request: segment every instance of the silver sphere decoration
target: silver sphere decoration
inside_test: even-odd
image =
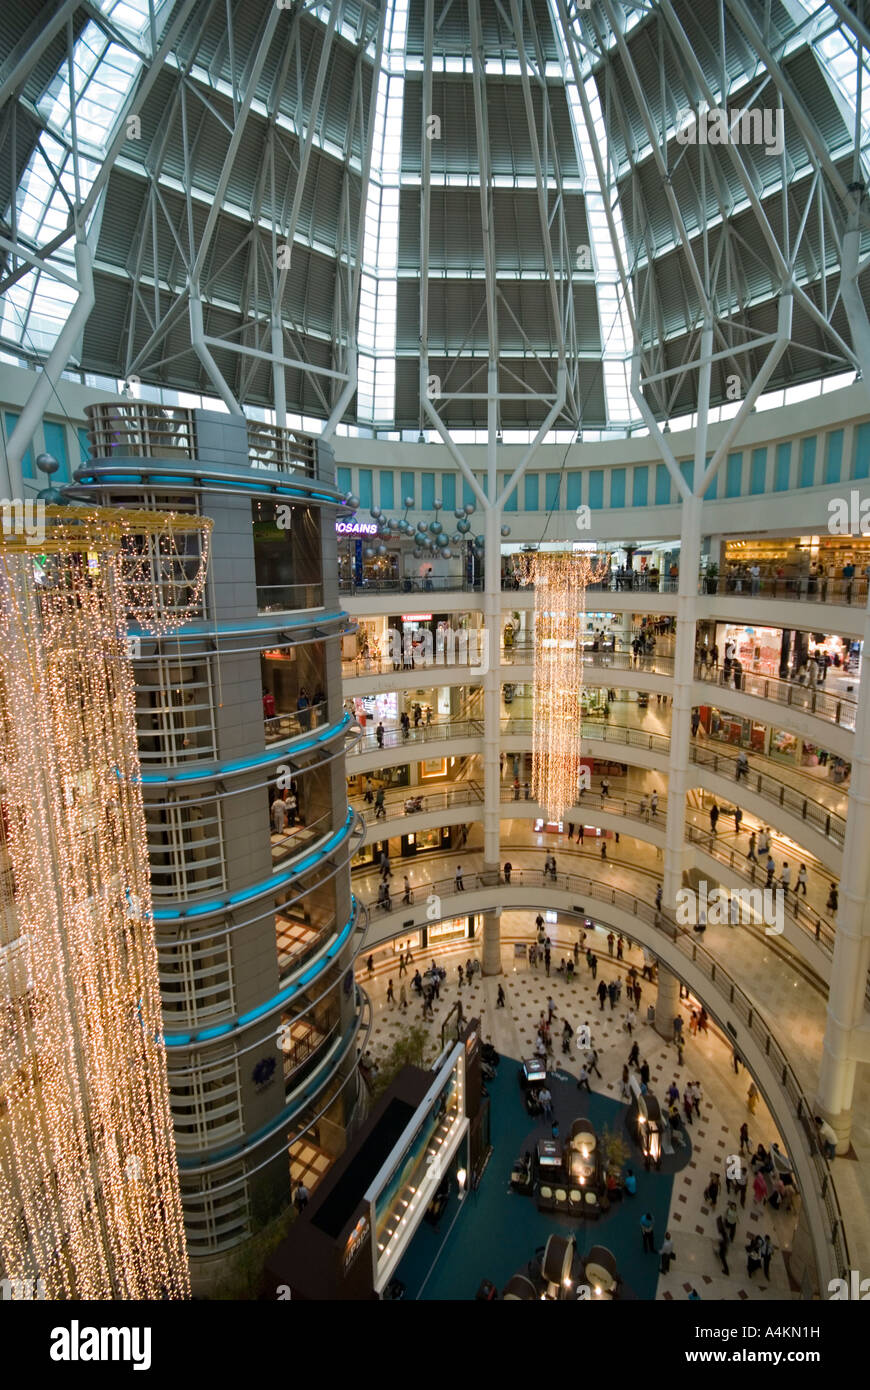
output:
[[[443,507],[443,502],[440,498],[436,498],[433,502],[433,506],[436,511]]]
[[[363,553],[365,558],[370,559],[374,558],[376,553],[374,548],[370,546],[365,546]]]
[[[507,525],[503,525],[500,532],[502,537],[509,537],[511,533],[511,528]]]
[[[395,519],[390,519],[388,523],[387,522],[390,532],[398,533],[401,529],[399,521]]]
[[[415,500],[413,496],[406,496],[403,500],[403,505],[409,509],[413,507]]]
[[[448,548],[446,548],[441,551],[441,555],[443,559],[448,559],[452,558],[452,551]]]
[[[436,544],[441,549],[445,549],[450,545],[449,538],[445,533],[441,533],[436,538]]]
[[[457,520],[463,520],[466,514],[464,508],[462,509],[457,509],[454,511],[454,515]]]
[[[466,515],[469,516],[474,513],[475,509],[475,504],[470,503],[465,505],[464,510]]]
[[[450,538],[450,544],[455,545],[460,544],[461,538],[458,532],[454,532]]]
[[[442,523],[434,521],[429,524],[429,530],[432,534],[437,536],[443,530]]]
[[[378,507],[374,507],[370,509],[370,515],[374,520],[378,521],[382,515]]]
[[[466,535],[471,529],[471,523],[463,517],[457,524],[457,531],[462,535]]]
[[[480,534],[474,537],[474,545],[480,548],[484,547],[485,540],[484,536]]]
[[[377,548],[377,555],[380,557],[384,557],[388,554],[386,546],[381,544]]]

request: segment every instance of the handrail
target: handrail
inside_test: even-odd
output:
[[[854,730],[857,699],[846,695],[834,695],[820,686],[811,687],[798,681],[742,670],[739,687],[733,683],[733,675],[729,673],[729,681],[725,682],[721,667],[717,668],[717,680],[706,680],[701,673],[702,669],[696,659],[695,668],[695,680],[708,685],[712,691],[732,691],[758,697],[794,708],[850,730]]]
[[[87,422],[90,459],[126,457],[197,459],[198,453],[195,411],[186,407],[168,406],[141,400],[99,402],[85,407]],[[302,472],[309,476],[317,475],[317,437],[297,430],[248,419],[246,425],[249,467],[287,473]]]
[[[587,649],[583,656],[583,663],[585,667],[593,666],[605,670],[634,671],[662,675],[674,675],[674,658],[669,656],[659,656],[654,653],[650,655],[636,656],[630,652],[603,651],[593,652]],[[500,658],[503,665],[509,665],[513,663],[525,664],[534,658],[534,643],[519,643],[511,647],[501,648]]]
[[[464,786],[437,793],[432,793],[418,797],[422,804],[419,809],[411,811],[406,808],[406,801],[418,798],[411,796],[396,798],[385,804],[385,814],[383,818],[378,817],[374,806],[361,805],[358,798],[351,803],[368,825],[377,824],[381,819],[388,821],[395,819],[397,815],[403,820],[413,815],[426,814],[458,805],[479,804],[483,803],[483,791],[477,783],[471,782]],[[406,788],[406,792],[414,790]]]
[[[463,577],[443,576],[424,578],[417,576],[407,576],[402,578],[388,579],[365,579],[358,581],[351,579],[340,579],[339,584],[339,592],[353,596],[377,595],[387,593],[467,592],[483,592],[483,578],[472,580]]]
[[[290,612],[323,608],[323,586],[320,582],[276,585],[256,585],[257,614],[261,615],[277,612]]]
[[[366,728],[358,744],[348,756],[369,752],[440,741],[456,738],[479,737],[483,734],[482,722],[474,720],[460,720],[456,721],[436,721],[428,725],[422,723],[415,728],[412,724],[406,737],[401,728],[384,729],[383,742],[380,746],[377,741],[376,728]]]
[[[802,794],[768,773],[751,769],[746,783],[748,789],[774,805],[798,816],[838,846],[844,845],[846,824],[843,817],[812,798]],[[670,736],[619,726],[585,721],[580,728],[583,740],[625,746],[668,755],[670,750]],[[447,721],[429,726],[421,725],[404,736],[401,729],[385,730],[383,748],[395,748],[413,743],[483,735],[482,724],[477,721]],[[728,764],[729,775],[733,776],[736,768],[736,755],[692,745],[689,756],[696,765],[711,768],[716,776],[720,773],[720,764]],[[532,719],[507,717],[501,720],[501,737],[531,734],[533,725]],[[373,751],[378,747],[375,730],[367,730],[354,752]]]
[[[670,736],[661,734],[650,733],[624,726],[584,721],[581,726],[581,738],[590,740],[636,747],[667,754],[670,750]],[[501,719],[501,734],[509,736],[515,732],[524,735],[532,732],[533,720],[525,718],[512,716]]]
[[[196,431],[193,411],[183,407],[164,407],[141,401],[90,404],[84,408],[88,424],[89,455],[91,459],[123,457],[144,458],[182,458],[192,459],[196,458]]]
[[[621,577],[615,572],[608,577],[596,583],[589,583],[586,591],[590,593],[598,592],[609,593],[623,592],[630,593],[676,593],[678,589],[678,578],[660,575],[652,582],[642,573],[632,572]],[[521,584],[513,575],[502,575],[501,588],[503,592],[516,591],[526,588],[534,590],[534,582]]]
[[[697,845],[712,857],[754,885],[763,888],[767,882],[767,872],[761,864],[750,862],[743,851],[735,847],[729,848],[709,831],[694,825],[686,824],[686,835],[689,842]],[[785,896],[784,907],[786,914],[828,954],[833,955],[835,931],[831,921],[819,912],[808,908],[795,892],[790,892]]]
[[[327,703],[324,699],[301,710],[284,711],[270,717],[264,717],[264,733],[267,742],[292,738],[320,727],[328,722]],[[281,726],[286,723],[288,728],[294,720],[300,726],[297,732],[286,732]]]
[[[247,424],[247,438],[250,467],[283,472],[302,472],[309,476],[317,476],[317,455],[316,438],[297,430],[248,419]]]
[[[796,789],[763,772],[750,768],[743,780],[745,788],[808,822],[841,848],[845,840],[846,822],[840,815],[830,810],[823,804],[803,795]],[[698,766],[711,768],[718,775],[721,764],[727,764],[729,772],[734,776],[736,785],[740,785],[736,778],[737,757],[727,753],[693,744],[690,749],[690,760]]]
[[[868,596],[868,579],[862,575],[856,575],[851,580],[840,577],[833,578],[804,575],[791,578],[760,577],[754,580],[749,576],[724,575],[712,580],[702,575],[699,579],[699,593],[708,596],[737,596],[742,599],[759,597],[771,599],[851,606],[864,606]]]
[[[356,657],[342,662],[342,676],[346,679],[364,675],[393,674],[399,676],[411,673],[441,675],[452,670],[460,670],[465,674],[483,677],[489,669],[483,653],[483,659],[461,661],[447,660],[449,653],[436,651],[432,658],[419,658],[415,656],[410,666],[394,662],[391,657]],[[468,657],[479,655],[471,651],[469,642]]]
[[[622,794],[607,794],[584,792],[562,819],[567,822],[576,812],[575,825],[581,820],[584,809],[609,812],[617,816],[646,825],[659,825],[664,832],[667,809],[667,797],[660,797],[654,815],[648,798]],[[729,849],[710,832],[691,824],[686,824],[687,839],[704,849],[720,862],[755,886],[764,887],[767,880],[766,870],[760,865],[751,863],[742,849],[736,848]],[[835,935],[833,924],[822,913],[809,909],[796,893],[785,895],[784,910],[799,928],[807,933],[828,955],[832,955]],[[502,786],[500,801],[502,807],[516,804],[527,806],[544,815],[543,808],[520,789]],[[467,795],[462,799],[458,794],[452,804],[482,803],[483,795]],[[383,819],[385,824],[394,819],[389,813],[403,807],[403,802],[395,801]],[[378,820],[373,811],[367,808],[362,812],[368,825]],[[440,795],[449,799],[451,792]],[[401,817],[407,815],[402,808]],[[444,806],[452,803],[446,799]]]
[[[806,575],[790,578],[776,578],[766,577],[753,581],[751,576],[726,575],[710,579],[702,572],[698,577],[698,594],[711,597],[725,595],[743,598],[765,597],[780,600],[803,601],[861,606],[867,602],[868,582],[867,577],[856,575],[851,581],[840,577],[831,579]],[[678,590],[678,578],[661,576],[651,583],[644,575],[635,572],[621,576],[614,572],[600,582],[587,585],[587,593],[662,593],[675,594]],[[502,575],[501,586],[503,592],[534,588],[533,584],[521,584],[511,575]]]
[[[497,871],[468,872],[463,875],[465,891],[499,886],[500,896],[513,896],[516,890],[526,887],[560,889],[577,900],[585,898],[611,905],[642,921],[664,936],[724,994],[779,1076],[782,1093],[806,1142],[806,1149],[801,1156],[792,1154],[799,1176],[803,1177],[803,1170],[808,1163],[829,1222],[830,1240],[841,1272],[851,1268],[842,1214],[829,1164],[820,1147],[813,1120],[813,1109],[775,1035],[762,1018],[757,1008],[723,966],[697,940],[691,929],[683,929],[669,913],[658,910],[629,892],[579,875],[567,874],[548,876],[537,870],[517,870],[512,873],[510,885],[505,885]],[[446,878],[426,885],[428,892],[444,899],[457,896],[454,879]],[[709,1001],[714,1014],[715,1004]]]
[[[634,819],[647,824],[659,823],[663,831],[667,808],[667,797],[659,797],[654,814],[650,807],[650,795],[637,796],[618,793],[605,795],[585,790],[575,801],[571,811],[582,813],[585,808],[608,811],[627,819]],[[502,804],[526,803],[526,799],[519,788],[502,786],[500,799]],[[543,808],[532,799],[528,803],[543,813]],[[566,810],[563,820],[568,821],[570,812]]]

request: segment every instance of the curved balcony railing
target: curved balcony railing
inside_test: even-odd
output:
[[[588,584],[586,592],[591,593],[614,593],[618,592],[647,593],[676,593],[678,589],[678,579],[660,575],[653,579],[643,574],[633,572],[627,575],[620,576],[615,573],[599,582]],[[521,584],[512,574],[502,575],[501,587],[504,592],[515,592],[527,588],[533,590],[534,584]]]
[[[326,724],[328,720],[326,700],[303,709],[279,713],[272,717],[264,718],[264,726],[265,740],[267,744],[282,740],[292,739]]]
[[[372,579],[355,580],[342,578],[339,582],[339,593],[361,597],[392,593],[414,593],[483,592],[484,585],[482,577],[472,580],[459,576],[442,576],[427,578],[406,576],[402,578]]]
[[[699,592],[704,595],[787,600],[859,607],[867,604],[868,580],[864,575],[856,575],[851,580],[840,577],[832,578],[814,578],[808,575],[789,578],[774,578],[766,577],[753,580],[748,575],[739,579],[735,576],[725,575],[712,580],[702,575],[699,580]]]
[[[767,874],[763,865],[750,862],[743,850],[727,845],[709,831],[695,825],[686,825],[686,837],[689,842],[698,846],[733,872],[746,879],[751,886],[763,889],[767,882]],[[785,896],[784,911],[800,929],[815,941],[827,954],[832,955],[835,941],[835,926],[825,915],[806,905],[805,901],[792,890]]]
[[[667,755],[670,750],[670,736],[656,733],[647,733],[642,730],[596,721],[584,720],[581,726],[581,738],[609,744],[634,747]],[[501,736],[531,736],[533,729],[533,719],[511,716],[501,719]]]
[[[348,752],[347,756],[389,749],[442,742],[451,739],[460,739],[481,737],[483,733],[482,721],[462,719],[453,721],[436,721],[430,724],[420,723],[416,728],[412,723],[406,735],[401,728],[384,729],[381,743],[377,737],[377,729],[367,726],[355,747]]]
[[[709,685],[711,694],[715,691],[731,690],[769,700],[814,716],[850,730],[854,729],[857,701],[848,696],[829,693],[818,687],[811,688],[797,681],[747,672],[741,674],[739,687],[735,685],[733,675],[725,683],[721,665],[707,680],[704,673],[712,668],[704,668],[696,661],[694,674],[696,680]],[[657,675],[673,676],[674,671],[674,657],[663,655],[636,656],[630,652],[594,652],[585,650],[583,664],[596,670],[638,672]],[[532,663],[534,659],[534,644],[529,642],[501,649],[501,661],[503,665]]]
[[[667,798],[659,797],[655,811],[650,808],[650,796],[617,793],[605,795],[591,791],[584,791],[575,802],[572,811],[576,811],[575,825],[585,809],[600,810],[645,824],[658,825],[664,830],[667,807]],[[521,789],[509,787],[501,787],[501,804],[524,803],[527,799]],[[564,820],[569,821],[571,812],[566,811]],[[543,808],[533,803],[538,811],[543,814]]]
[[[814,579],[809,575],[780,579],[767,577],[752,581],[751,577],[721,576],[714,579],[700,573],[698,580],[698,593],[709,596],[765,597],[769,599],[805,601],[848,606],[862,606],[867,602],[868,578],[858,574],[851,580],[840,577]],[[612,574],[599,583],[587,585],[587,593],[662,593],[675,594],[678,590],[678,578],[660,576],[655,581],[637,573],[627,575]],[[504,592],[533,589],[533,585],[522,585],[511,575],[502,575],[501,587]]]
[[[191,409],[135,400],[131,401],[98,403],[87,406],[89,452],[92,459],[110,459],[116,457],[197,459],[196,413]],[[247,441],[250,467],[282,472],[302,472],[316,477],[317,462],[316,437],[295,430],[247,420]]]
[[[310,476],[316,476],[317,468],[316,438],[294,429],[248,420],[247,425],[247,435],[250,466],[282,472],[303,472]]]
[[[749,772],[737,782],[737,756],[692,744],[690,751],[690,760],[697,765],[733,778],[737,786],[742,786],[804,820],[840,847],[844,844],[846,827],[845,819],[821,803],[801,794],[798,790],[763,772],[750,768]]]
[[[814,1109],[804,1093],[799,1080],[773,1032],[754,1004],[718,960],[700,944],[690,928],[683,928],[669,915],[624,890],[575,874],[550,876],[536,870],[515,870],[509,886],[504,884],[497,872],[465,873],[463,877],[465,890],[498,886],[506,899],[518,890],[552,888],[564,891],[575,902],[583,899],[620,908],[669,940],[689,962],[696,966],[733,1008],[778,1077],[781,1097],[795,1121],[805,1143],[802,1153],[791,1153],[800,1185],[806,1193],[811,1182],[825,1213],[834,1258],[841,1273],[851,1266],[841,1209],[827,1159],[821,1150],[814,1121]],[[446,878],[426,885],[428,891],[445,900],[456,896],[454,879]]]
[[[430,658],[410,658],[407,662],[396,663],[389,657],[375,657],[361,656],[342,662],[342,676],[346,679],[360,676],[386,674],[407,675],[410,671],[422,677],[428,674],[434,678],[432,684],[450,684],[446,678],[451,671],[459,671],[465,679],[476,674],[479,678],[483,677],[488,669],[484,652],[476,651],[473,632],[471,632],[465,653],[460,647],[456,655],[466,655],[472,659],[463,661],[454,660],[451,653],[437,652]]]
[[[258,585],[256,589],[257,612],[260,616],[273,613],[323,608],[323,584],[313,584],[301,583],[285,585]]]
[[[721,665],[714,671],[710,666],[702,667],[696,660],[695,679],[709,686],[711,692],[718,690],[730,690],[762,698],[811,715],[854,731],[857,700],[847,695],[832,694],[819,686],[812,687],[795,680],[744,671],[740,674],[740,684],[736,685],[732,671],[726,683]]]
[[[674,658],[669,656],[659,656],[654,653],[647,656],[635,656],[632,652],[602,651],[594,652],[586,648],[584,652],[584,666],[611,671],[633,671],[672,676],[674,669]],[[534,643],[517,643],[512,647],[504,647],[501,651],[501,661],[503,665],[532,663],[534,659]]]
[[[384,812],[381,816],[376,805],[366,805],[357,798],[351,803],[368,826],[398,817],[405,819],[410,815],[425,814],[446,810],[456,806],[482,804],[484,799],[483,788],[477,783],[472,781],[462,786],[424,795],[395,798],[384,802]]]

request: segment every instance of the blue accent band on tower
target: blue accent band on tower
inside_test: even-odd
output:
[[[260,1018],[281,1007],[320,975],[340,951],[350,935],[356,919],[356,900],[352,899],[353,907],[350,918],[324,954],[297,980],[258,1006],[233,1020],[192,1034],[164,1033],[164,1040],[167,1047],[192,1046],[234,1033]]]
[[[152,913],[154,922],[173,923],[187,922],[190,918],[223,911],[258,896],[264,896],[281,888],[294,881],[314,865],[326,858],[342,843],[347,839],[356,820],[356,813],[349,807],[345,821],[339,831],[330,836],[318,850],[286,871],[254,885],[238,893],[226,897],[210,899],[192,906],[180,914],[169,909],[157,909]]]

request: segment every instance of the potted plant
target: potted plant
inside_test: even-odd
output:
[[[717,563],[709,563],[706,569],[706,593],[715,595],[718,589],[719,567]]]
[[[605,1127],[601,1135],[601,1147],[607,1171],[611,1171],[618,1176],[630,1157],[629,1147],[622,1135]]]

